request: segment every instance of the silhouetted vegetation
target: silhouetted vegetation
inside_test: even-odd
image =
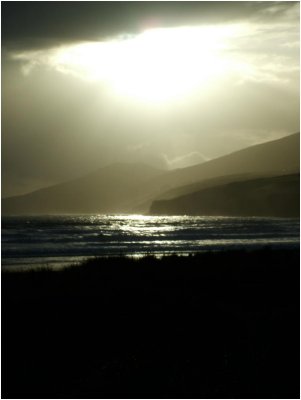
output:
[[[2,398],[9,398],[167,398],[299,398],[299,251],[271,250],[204,253],[188,256],[167,256],[160,260],[150,256],[136,260],[122,257],[94,259],[68,269],[57,271],[45,270],[2,274]]]

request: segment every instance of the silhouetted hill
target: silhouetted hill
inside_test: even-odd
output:
[[[209,161],[201,164],[183,169],[171,171],[168,176],[164,175],[160,176],[161,184],[161,194],[155,200],[170,199],[198,191],[205,188],[228,183],[232,181],[240,181],[268,177],[299,173],[300,169],[300,134],[296,133],[280,139],[252,146],[247,148]],[[149,208],[152,204],[148,204]]]
[[[300,178],[299,174],[288,175],[234,182],[229,183],[206,188],[190,194],[182,196],[169,200],[160,200],[153,203],[150,210],[150,214],[179,215],[183,214],[190,215],[216,215],[239,216],[264,216],[287,217],[299,217],[300,202],[299,189]]]
[[[101,169],[81,178],[68,182],[56,185],[39,190],[26,195],[13,197],[2,200],[2,212],[5,214],[46,214],[75,213],[104,213],[127,212],[134,199],[143,197],[148,192],[146,182],[151,178],[158,176],[164,172],[143,164],[129,164],[117,163]]]
[[[266,177],[270,174],[254,174],[248,173],[246,174],[240,174],[221,176],[209,179],[205,179],[201,181],[194,183],[170,189],[159,196],[156,200],[169,200],[174,199],[181,196],[194,193],[203,189],[238,181],[244,181]],[[274,174],[270,175],[274,177]]]
[[[154,200],[162,198],[169,198],[193,192],[204,186],[235,180],[246,174],[250,177],[280,175],[299,172],[300,146],[300,135],[297,133],[281,139],[253,146],[195,166],[166,172],[141,164],[115,164],[101,169],[78,179],[39,190],[26,195],[13,197],[2,200],[2,213],[7,215],[20,214],[49,214],[72,213],[118,213],[147,212]],[[213,179],[218,178],[216,182],[208,182]],[[190,189],[188,185],[193,185]]]
[[[187,185],[188,184],[222,176],[242,174],[269,175],[279,175],[299,172],[300,168],[300,134],[296,133],[280,139],[252,146],[212,160],[198,165],[179,170],[172,171],[169,176],[170,184],[170,189],[179,186]]]

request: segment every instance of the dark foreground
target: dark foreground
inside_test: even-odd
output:
[[[299,398],[299,251],[262,250],[250,253],[246,252],[209,253],[188,257],[167,257],[159,260],[149,257],[138,261],[122,258],[93,260],[81,266],[58,272],[46,271],[2,274],[2,398],[244,398]]]

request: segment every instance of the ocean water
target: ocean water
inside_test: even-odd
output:
[[[125,255],[138,257],[147,254],[154,254],[160,256],[173,253],[184,254],[208,250],[245,249],[253,249],[265,246],[280,248],[299,248],[299,219],[269,218],[208,217],[174,216],[113,215],[112,215],[65,215],[67,216],[2,217],[2,269],[14,269],[42,267],[60,268],[88,257],[103,256]]]

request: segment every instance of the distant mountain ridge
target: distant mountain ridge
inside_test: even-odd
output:
[[[74,180],[45,188],[33,192],[25,195],[2,199],[2,210],[4,214],[46,214],[79,213],[115,213],[126,212],[133,198],[142,196],[146,190],[143,184],[146,181],[160,175],[162,171],[143,164],[134,164],[118,163],[103,168],[90,174]]]
[[[185,168],[180,170],[172,171],[170,177],[171,181],[176,178],[178,183],[176,186],[179,186],[221,176],[241,174],[266,175],[278,175],[299,172],[300,168],[300,133],[297,133],[275,140],[251,146],[246,148],[206,162],[198,165]]]
[[[164,171],[142,164],[114,164],[77,179],[42,189],[22,196],[18,196],[2,199],[2,214],[7,215],[31,214],[106,213],[119,213],[148,212],[153,202],[158,199],[171,198],[191,193],[203,188],[241,180],[254,179],[279,175],[286,175],[299,172],[300,168],[300,135],[298,133],[280,139],[253,146],[195,166],[171,171]]]
[[[273,177],[245,180],[247,181],[236,181],[224,184],[208,187],[193,193],[188,194],[169,200],[158,200],[153,202],[150,210],[150,214],[161,215],[184,215],[229,216],[258,216],[281,217],[299,217],[300,213],[300,174],[292,174]]]

